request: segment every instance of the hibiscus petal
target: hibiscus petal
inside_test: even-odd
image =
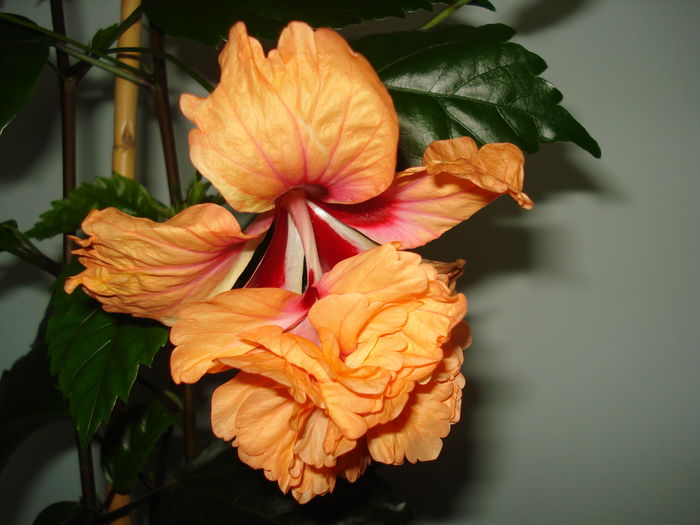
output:
[[[522,191],[524,157],[517,147],[507,143],[487,144],[479,150],[473,140],[467,137],[457,139],[433,142],[428,148],[424,156],[424,167],[410,169],[398,174],[395,183],[381,194],[365,202],[350,205],[320,204],[324,209],[339,220],[351,226],[379,243],[399,241],[403,248],[414,248],[429,242],[475,213],[502,194],[508,193],[523,207],[532,208],[532,201]]]
[[[392,182],[398,136],[398,122],[389,94],[366,59],[353,51],[339,35],[328,29],[313,30],[302,22],[292,22],[282,32],[277,49],[265,56],[260,43],[247,35],[244,24],[238,23],[231,30],[228,43],[219,58],[222,69],[221,83],[211,95],[204,99],[185,94],[181,100],[182,112],[198,126],[190,134],[190,152],[193,163],[219,190],[233,207],[242,211],[258,212],[272,208],[275,199],[291,188],[303,187],[328,202],[352,203],[366,200],[382,192]]]
[[[387,464],[401,464],[406,459],[410,462],[434,460],[438,455],[442,447],[441,439],[448,435],[451,425],[459,420],[462,392],[465,382],[460,370],[463,360],[463,349],[469,344],[470,334],[467,324],[462,322],[456,325],[443,347],[445,356],[433,373],[433,380],[417,387],[412,391],[406,404],[401,413],[395,419],[369,429],[367,436],[368,448],[373,459]]]
[[[169,325],[175,321],[181,309],[193,301],[204,300],[222,291],[230,289],[249,261],[255,249],[262,239],[261,233],[269,226],[269,222],[257,223],[252,234],[242,233],[236,219],[225,208],[212,204],[203,204],[188,208],[163,224],[148,219],[133,217],[113,208],[92,211],[82,224],[82,229],[89,237],[85,239],[71,238],[81,247],[73,252],[87,269],[81,273],[66,280],[65,289],[69,294],[80,284],[87,293],[101,302],[105,310],[155,319]]]
[[[312,397],[316,397],[309,378],[313,376],[317,380],[324,380],[327,376],[319,359],[320,351],[314,343],[305,338],[292,333],[287,333],[279,326],[263,326],[243,332],[238,336],[243,340],[256,345],[279,357],[286,365],[285,373],[294,388],[303,390]]]
[[[257,347],[255,342],[242,341],[240,337],[241,333],[260,327],[276,325],[286,327],[293,325],[306,313],[308,307],[304,302],[304,297],[282,289],[263,288],[261,289],[238,289],[222,293],[206,302],[195,303],[182,310],[179,321],[174,324],[171,333],[171,340],[176,346],[171,356],[171,373],[175,382],[196,382],[203,374],[218,370],[218,359],[241,355]]]
[[[297,404],[281,390],[274,387],[274,383],[266,379],[241,372],[234,378],[216,389],[212,397],[212,427],[215,434],[227,440],[235,437],[234,446],[238,447],[239,458],[253,468],[264,469],[266,477],[271,480],[279,480],[280,485],[286,492],[290,484],[295,484],[290,471],[294,464],[293,447],[297,433],[289,423],[300,414],[302,406]]]
[[[335,336],[339,345],[340,358],[344,358],[356,350],[359,334],[381,306],[378,302],[371,305],[369,301],[364,295],[357,293],[349,293],[341,295],[334,294],[322,298],[313,305],[308,314],[308,319],[318,332],[323,329],[329,329]]]
[[[434,460],[438,455],[442,447],[441,439],[449,433],[451,410],[443,401],[453,391],[451,383],[431,383],[428,388],[419,387],[415,390],[398,418],[369,430],[367,435],[369,448],[372,458],[383,463],[399,465],[406,459],[410,462]]]
[[[340,262],[329,272],[324,275],[315,286],[320,298],[332,294],[359,293],[365,295],[370,302],[390,303],[407,300],[427,290],[430,276],[428,266],[421,266],[421,257],[417,254],[400,251],[395,244],[387,244],[372,249]]]
[[[270,380],[241,372],[237,376],[216,390],[212,398],[212,426],[216,435],[226,440],[235,438],[233,445],[238,447],[239,458],[253,468],[262,469],[267,478],[278,483],[283,492],[291,491],[299,503],[306,503],[315,496],[327,493],[333,490],[337,473],[355,480],[368,464],[369,458],[364,446],[355,451],[355,443],[338,434],[337,429],[320,410],[309,404],[303,405],[296,403]]]

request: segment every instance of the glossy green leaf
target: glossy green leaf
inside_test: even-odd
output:
[[[48,39],[44,36],[14,25],[4,20],[0,20],[0,86],[2,86],[2,97],[0,97],[0,133],[30,100],[35,88],[36,81],[48,57],[49,44]],[[23,17],[17,17],[27,22],[32,22]]]
[[[146,15],[171,35],[195,39],[209,46],[216,47],[225,39],[231,25],[240,20],[245,21],[251,35],[275,40],[282,28],[291,20],[302,20],[315,27],[325,27],[340,28],[365,21],[394,17],[403,17],[408,13],[422,9],[430,10],[442,2],[435,0],[356,0],[352,2],[337,0],[299,0],[292,2],[288,0],[144,0],[143,4]],[[478,1],[478,5],[485,6],[486,2]]]
[[[89,525],[94,522],[90,517],[90,511],[77,502],[64,501],[52,504],[43,510],[34,521],[32,525]]]
[[[174,480],[164,491],[157,507],[155,523],[173,525],[227,525],[231,523],[294,525],[350,525],[354,524],[397,525],[407,523],[409,513],[405,504],[392,496],[383,482],[369,472],[353,485],[340,480],[333,494],[317,498],[306,505],[298,505],[291,496],[282,494],[275,483],[266,480],[261,472],[254,470],[240,462],[234,449],[224,442],[217,441],[204,450],[196,459],[177,473]]]
[[[58,375],[58,387],[68,400],[70,413],[76,425],[81,444],[86,447],[90,437],[109,416],[117,399],[126,401],[141,365],[150,366],[155,354],[167,342],[168,330],[157,322],[104,312],[99,304],[77,288],[70,296],[63,291],[64,277],[76,272],[75,263],[55,284],[50,304],[51,311],[47,326],[46,337],[52,372]]]
[[[180,414],[168,408],[158,401],[154,400],[147,404],[142,404],[130,407],[109,425],[102,447],[102,466],[107,479],[117,492],[128,493],[138,479],[139,473],[144,471],[155,448],[163,434],[180,420]]]
[[[67,407],[61,394],[55,386],[50,370],[45,346],[38,340],[31,351],[16,362],[10,370],[4,371],[0,380],[0,472],[4,467],[7,460],[16,448],[33,433],[48,424],[69,416]]]
[[[41,214],[39,222],[26,232],[27,236],[39,239],[44,239],[57,235],[76,231],[88,213],[94,209],[103,209],[111,206],[131,215],[149,218],[153,220],[163,220],[169,218],[172,214],[172,210],[153,198],[146,188],[138,182],[121,176],[115,173],[111,178],[97,178],[94,182],[84,183],[69,193],[68,198],[52,202],[52,209]]]
[[[515,32],[511,28],[498,24],[475,28],[463,26],[438,27],[426,32],[415,31],[366,37],[353,43],[353,47],[370,60],[389,89],[399,115],[401,128],[400,151],[403,161],[413,165],[419,163],[424,149],[431,141],[468,135],[481,144],[492,142],[512,142],[528,153],[537,151],[541,142],[572,141],[596,157],[600,157],[600,147],[588,133],[559,103],[562,99],[561,93],[538,75],[546,69],[546,63],[539,57],[516,44],[508,42]]]
[[[16,221],[10,220],[0,223],[0,251],[6,251],[54,275],[58,275],[61,266],[41,252],[18,228]]]

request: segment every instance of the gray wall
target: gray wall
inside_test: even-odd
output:
[[[458,17],[476,24],[504,21],[520,31],[514,40],[544,57],[551,68],[543,75],[565,94],[564,104],[602,144],[603,160],[595,160],[571,144],[550,145],[528,159],[526,189],[538,204],[532,212],[522,212],[505,199],[450,233],[426,252],[434,257],[467,257],[469,267],[462,286],[469,299],[474,340],[464,367],[469,379],[463,419],[446,441],[442,458],[430,464],[385,469],[418,509],[420,524],[692,524],[700,522],[699,384],[697,243],[698,147],[698,3],[688,0],[521,0],[509,2],[494,0],[498,13],[465,8]],[[53,77],[45,71],[37,97],[0,139],[2,219],[15,217],[25,229],[60,194],[60,174],[58,108]],[[0,478],[2,514],[15,524],[29,523],[38,510],[56,500],[77,498],[79,490],[69,430],[57,424],[33,436],[12,460]],[[45,306],[48,280],[0,253],[0,328],[3,344],[0,362],[5,368],[26,351]],[[110,107],[101,93],[110,79],[93,74],[81,91],[80,180],[110,173]],[[72,1],[69,6],[71,32],[85,38],[115,17],[116,3]],[[140,172],[162,195],[160,145],[152,130],[141,138]],[[13,0],[0,3],[4,11],[20,12],[48,25],[48,4]],[[55,253],[58,245],[47,243],[44,248]]]

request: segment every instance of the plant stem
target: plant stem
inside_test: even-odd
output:
[[[170,200],[172,205],[177,207],[181,202],[181,192],[172,119],[168,95],[168,86],[165,59],[161,56],[164,52],[164,40],[163,31],[151,22],[150,31],[151,46],[156,52],[153,56],[153,65],[155,81],[152,91],[156,116],[160,131],[163,149]]]
[[[181,202],[181,193],[172,120],[168,95],[167,75],[164,57],[164,38],[163,31],[151,22],[150,27],[151,48],[155,51],[153,58],[153,65],[155,82],[152,89],[155,111],[161,135],[170,200],[173,206],[178,206]],[[196,439],[195,386],[186,383],[183,387],[183,429],[185,445],[185,459],[190,462],[196,455],[197,446]]]
[[[98,506],[95,485],[94,470],[91,445],[89,443],[86,448],[81,447],[78,434],[76,429],[76,441],[78,453],[79,465],[83,504],[90,510],[96,511]]]
[[[61,74],[59,78],[59,85],[61,104],[62,138],[63,198],[67,198],[69,194],[76,186],[76,84],[69,75],[70,65],[68,55],[56,47],[57,63],[58,69]],[[64,35],[66,31],[62,0],[51,0],[51,10],[53,25],[56,33]],[[63,260],[65,265],[70,261],[72,244],[67,235],[63,236]],[[94,485],[92,491],[94,496]],[[86,487],[84,486],[84,496]]]
[[[195,389],[193,384],[183,384],[183,400],[184,404],[183,421],[183,428],[185,444],[185,457],[188,462],[195,458],[197,453],[196,430],[195,399]]]
[[[422,30],[427,30],[441,23],[445,19],[458,9],[463,6],[468,4],[473,0],[458,0],[446,8],[433,18],[425,24],[418,29]]]

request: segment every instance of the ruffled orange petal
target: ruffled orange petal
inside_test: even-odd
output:
[[[339,347],[340,356],[345,357],[354,352],[357,348],[360,336],[365,327],[383,305],[379,303],[370,303],[366,296],[358,293],[341,294],[334,294],[322,298],[313,305],[308,314],[308,319],[317,331],[325,329],[330,331],[336,336]],[[377,330],[382,330],[382,327],[377,327]]]
[[[175,382],[195,382],[205,373],[218,371],[222,368],[220,359],[240,356],[256,348],[258,343],[241,340],[241,334],[259,327],[273,326],[277,325],[286,327],[294,324],[306,314],[307,307],[303,302],[303,296],[282,289],[270,288],[261,289],[237,289],[220,294],[206,302],[194,303],[182,311],[180,320],[172,327],[171,340],[176,346],[171,356],[171,373]]]
[[[233,207],[241,211],[258,212],[272,208],[275,199],[291,188],[304,187],[326,202],[352,203],[364,201],[382,192],[392,182],[398,136],[397,118],[388,92],[364,57],[352,51],[343,38],[329,29],[313,30],[303,22],[292,22],[282,31],[277,49],[270,51],[267,58],[258,40],[248,37],[243,23],[236,24],[231,30],[227,44],[220,56],[221,83],[209,97],[202,99],[186,94],[181,99],[182,112],[198,126],[190,135],[190,152],[193,163],[214,184]]]
[[[315,286],[320,297],[332,294],[357,293],[365,295],[370,302],[376,301],[387,304],[409,299],[427,290],[429,277],[427,267],[421,266],[421,257],[417,254],[400,251],[397,244],[387,244],[372,249],[340,262],[329,272],[325,274]]]
[[[406,459],[412,463],[419,461],[429,461],[438,457],[442,447],[442,439],[448,435],[451,425],[459,420],[462,390],[465,383],[464,378],[459,371],[462,361],[462,349],[468,342],[468,330],[464,322],[456,327],[450,340],[445,346],[445,358],[435,372],[433,380],[417,387],[412,391],[406,404],[399,416],[391,421],[371,428],[367,434],[368,448],[373,459],[380,462],[399,465]]]
[[[227,440],[234,439],[233,445],[238,447],[239,458],[252,467],[264,470],[267,478],[280,481],[280,486],[286,491],[293,481],[290,472],[294,466],[295,460],[292,449],[297,434],[292,427],[302,407],[297,404],[282,391],[275,388],[273,383],[268,380],[241,372],[234,378],[216,389],[212,397],[212,429],[217,436]]]
[[[479,150],[473,140],[467,137],[457,139],[433,142],[426,150],[423,161],[424,166],[407,170],[398,174],[395,182],[388,190],[374,198],[362,203],[346,206],[330,204],[322,205],[326,211],[341,221],[353,227],[379,243],[399,241],[404,249],[418,247],[440,236],[444,232],[468,218],[502,194],[508,193],[523,207],[532,208],[532,201],[522,191],[524,157],[516,146],[507,143],[487,144]]]
[[[80,247],[73,252],[86,268],[83,272],[66,280],[65,289],[69,294],[81,284],[87,293],[101,302],[106,311],[131,314],[137,317],[148,317],[170,325],[176,320],[182,308],[194,301],[204,300],[222,291],[230,289],[249,261],[262,238],[260,234],[270,223],[261,224],[253,234],[243,233],[234,217],[222,207],[211,204],[203,204],[188,208],[163,224],[148,219],[133,217],[113,208],[92,211],[82,224],[83,231],[88,235],[88,239],[72,238]]]
[[[283,492],[291,491],[293,496],[302,504],[316,496],[333,491],[337,475],[343,475],[352,480],[356,479],[368,463],[368,455],[364,447],[356,447],[356,443],[343,437],[322,411],[310,404],[299,404],[289,397],[285,390],[278,387],[270,380],[240,371],[236,377],[217,389],[212,398],[212,425],[216,435],[227,440],[233,439],[241,460],[252,467],[263,470],[267,478],[278,483]]]
[[[467,341],[466,325],[459,323],[466,310],[465,298],[448,287],[448,280],[432,265],[422,264],[419,256],[398,251],[395,245],[377,247],[338,264],[303,296],[279,289],[248,289],[225,292],[205,303],[195,303],[183,311],[181,320],[173,327],[173,376],[194,379],[203,373],[234,366],[242,370],[234,379],[216,391],[212,404],[212,421],[218,435],[238,446],[241,459],[253,467],[264,469],[266,476],[302,503],[333,490],[338,474],[355,481],[369,463],[369,455],[388,463],[434,459],[452,422],[457,421],[464,379],[460,374],[461,352]]]

